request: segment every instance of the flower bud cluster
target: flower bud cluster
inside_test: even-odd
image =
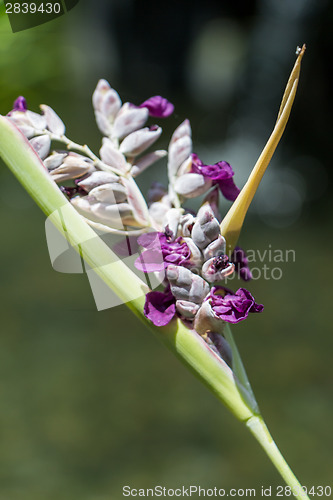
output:
[[[210,343],[216,334],[222,334],[226,322],[236,323],[246,318],[249,312],[261,312],[262,306],[255,303],[251,294],[246,290],[241,288],[235,293],[222,286],[211,286],[221,282],[235,271],[235,264],[231,262],[226,254],[226,241],[220,233],[219,223],[210,204],[206,201],[200,208],[196,216],[188,213],[180,215],[171,229],[169,224],[164,225],[164,232],[154,233],[148,233],[139,237],[138,242],[143,249],[135,264],[138,269],[145,272],[165,272],[165,292],[151,292],[146,295],[145,314],[153,323],[160,326],[169,323],[175,315],[185,321],[201,335],[210,335]],[[244,270],[246,264],[241,265],[239,256],[237,263],[240,269]],[[219,342],[225,351],[226,343],[224,338]]]
[[[168,153],[164,150],[156,150],[146,154],[146,150],[155,143],[162,133],[162,128],[156,125],[145,126],[149,116],[160,117],[168,117],[173,111],[173,105],[162,96],[154,96],[138,106],[127,102],[123,104],[117,92],[104,80],[100,80],[93,94],[92,101],[98,127],[104,135],[98,157],[91,152],[87,146],[81,146],[67,139],[63,122],[49,106],[41,105],[42,114],[35,113],[27,109],[26,100],[21,96],[15,101],[13,110],[8,114],[9,118],[29,140],[30,144],[43,161],[54,182],[67,184],[61,187],[64,193],[68,195],[72,204],[92,225],[106,231],[117,232],[127,231],[128,226],[141,229],[150,226],[150,217],[147,205],[134,179],[138,175]],[[52,139],[66,144],[68,148],[76,151],[51,151]],[[71,187],[70,181],[75,182]]]
[[[103,136],[98,157],[87,147],[73,142],[65,136],[65,125],[51,107],[42,104],[40,114],[28,110],[24,97],[17,98],[8,117],[21,131],[42,160],[47,171],[76,209],[93,227],[108,232],[140,234],[137,241],[143,250],[135,263],[139,271],[161,273],[165,284],[164,292],[154,291],[147,294],[143,313],[156,325],[163,326],[177,316],[216,347],[223,356],[228,356],[228,347],[221,335],[226,322],[236,323],[246,318],[250,312],[259,312],[263,309],[246,289],[241,288],[234,293],[220,284],[236,270],[244,280],[252,279],[245,253],[240,249],[229,258],[226,254],[226,242],[220,231],[218,207],[219,191],[229,200],[235,200],[239,192],[233,180],[234,172],[226,161],[207,166],[192,152],[191,124],[187,119],[177,127],[170,140],[168,151],[160,150],[146,151],[161,137],[162,129],[157,124],[147,126],[148,117],[167,118],[175,109],[168,100],[160,96],[151,97],[138,106],[128,102],[123,104],[118,94],[106,80],[99,80],[92,97],[92,101],[97,124]],[[165,155],[168,155],[168,190],[158,183],[153,184],[148,194],[148,206],[134,178]],[[180,206],[183,200],[208,193],[196,216]],[[68,150],[52,150],[52,141],[64,143]]]

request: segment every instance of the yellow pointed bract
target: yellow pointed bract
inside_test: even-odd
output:
[[[280,140],[287,123],[295,96],[299,79],[301,61],[305,51],[305,44],[300,51],[288,81],[282,100],[276,123],[272,133],[254,167],[246,183],[223,220],[220,227],[221,233],[227,241],[227,247],[228,251],[232,251],[236,244],[247,212],[249,206],[252,200],[267,167]]]

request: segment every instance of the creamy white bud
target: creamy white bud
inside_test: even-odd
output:
[[[29,110],[28,110],[24,113],[26,118],[30,123],[36,130],[42,130],[46,129],[47,125],[46,117],[45,116],[38,113],[33,112]]]
[[[194,328],[198,334],[203,335],[208,331],[214,331],[212,332],[222,333],[224,328],[225,322],[217,317],[214,312],[210,304],[209,300],[205,300],[202,304],[195,317]]]
[[[137,220],[138,225],[147,226],[149,222],[149,214],[148,207],[144,198],[140,190],[135,181],[132,177],[127,178],[123,177],[121,181],[124,186],[126,190],[128,202],[133,212],[136,222]]]
[[[171,233],[172,235],[170,236],[172,241],[176,238],[178,231],[178,227],[181,215],[181,209],[174,208],[170,208],[166,213],[166,214],[163,221],[164,230],[168,229]]]
[[[62,164],[64,160],[67,155],[67,153],[59,153],[53,152],[51,155],[46,158],[45,157],[44,163],[45,167],[49,170],[52,170],[58,167]]]
[[[52,108],[46,105],[41,105],[40,107],[43,111],[47,126],[50,131],[54,134],[61,137],[65,134],[65,126],[63,122],[55,112]]]
[[[101,114],[106,120],[109,124],[112,123],[121,106],[121,102],[120,98],[118,94],[109,84],[105,79],[101,79],[98,83],[92,97],[93,106],[95,111]]]
[[[103,144],[100,150],[100,156],[102,161],[107,164],[125,173],[128,169],[128,166],[124,155],[120,153],[118,149],[115,148],[111,140],[107,138],[103,138]]]
[[[93,196],[97,200],[101,202],[113,204],[122,202],[126,200],[127,196],[125,188],[121,184],[117,183],[107,183],[93,188],[88,195]]]
[[[46,135],[41,135],[33,138],[29,141],[31,145],[36,152],[40,157],[42,159],[46,158],[48,155],[50,151],[51,141],[49,136],[45,134]]]
[[[136,160],[135,164],[130,171],[132,176],[135,177],[141,173],[157,161],[167,155],[167,151],[163,150],[157,150],[144,156]]]
[[[182,137],[187,136],[191,137],[191,128],[190,123],[188,119],[186,119],[176,128],[172,136],[170,141],[170,145],[172,144]]]
[[[108,183],[113,183],[118,181],[118,176],[110,172],[100,171],[94,171],[90,176],[78,182],[78,185],[86,191],[88,192],[90,191],[97,186],[99,186]]]
[[[27,112],[13,111],[9,117],[8,118],[28,139],[34,137],[35,133],[35,128],[31,122],[26,115]]]
[[[149,214],[152,219],[157,227],[158,230],[162,230],[164,218],[170,207],[167,205],[161,202],[155,202],[150,205],[149,210]]]
[[[28,139],[31,139],[35,134],[35,129],[32,127],[25,125],[14,124],[19,128],[19,129],[24,136]]]
[[[183,300],[177,300],[176,303],[176,308],[179,313],[185,318],[189,319],[193,319],[198,311],[200,306],[199,305],[189,301]]]
[[[50,173],[55,182],[62,182],[68,180],[77,178],[94,171],[94,167],[92,161],[86,157],[82,155],[76,153],[70,152],[66,156],[62,164],[58,167],[50,171]]]
[[[191,267],[200,267],[201,265],[202,259],[202,255],[200,250],[196,245],[191,238],[187,237],[183,238],[189,248],[191,253],[190,262]]]
[[[190,237],[191,235],[192,228],[196,220],[193,215],[188,213],[189,214],[182,215],[181,220],[180,218],[181,232],[182,236],[186,237]]]
[[[93,199],[87,196],[83,197],[77,196],[70,200],[71,203],[76,209],[80,214],[88,218],[90,218],[92,214],[91,208],[92,206],[93,205],[97,203],[96,200]]]
[[[104,114],[98,111],[95,111],[95,116],[97,125],[99,129],[103,134],[108,136],[109,134],[110,136],[112,128],[111,124]]]
[[[213,211],[209,205],[206,204],[199,208],[196,221],[192,229],[191,237],[197,246],[201,249],[206,247],[213,241],[218,238],[220,232],[220,228],[219,223],[215,217]]]
[[[105,203],[101,203],[99,202],[91,206],[92,213],[102,221],[117,229],[120,229],[124,227],[124,225],[137,225],[133,215],[132,209],[128,203],[121,203],[112,205]]]
[[[172,293],[177,300],[187,300],[195,303],[200,304],[209,292],[209,285],[203,278],[193,273],[188,269],[182,266],[168,265],[166,272],[166,276],[169,281]]]
[[[216,239],[209,244],[203,251],[204,259],[207,260],[213,257],[225,254],[226,248],[226,242],[225,238],[221,235],[218,235],[217,239]]]
[[[118,112],[121,106],[121,102],[120,98],[118,94],[114,89],[111,88],[107,91],[106,91],[100,103],[100,111],[111,123]]]
[[[120,150],[123,154],[131,156],[136,156],[144,151],[150,146],[161,136],[162,130],[159,126],[153,129],[146,127],[136,131],[127,136],[123,141],[120,146]]]
[[[168,171],[170,176],[176,175],[180,166],[182,165],[184,161],[188,159],[192,152],[192,142],[191,137],[185,136],[180,138],[175,142],[170,144],[169,148],[168,165]]]
[[[174,187],[176,192],[182,196],[187,198],[191,198],[196,197],[206,192],[210,188],[212,184],[212,180],[206,178],[200,174],[194,173],[189,173],[177,178]]]
[[[129,103],[125,103],[119,112],[115,119],[113,128],[112,133],[112,137],[116,137],[120,139],[124,138],[131,133],[143,127],[147,120],[149,115],[149,112],[147,108],[139,108],[131,106]]]
[[[190,173],[192,166],[192,156],[190,155],[180,166],[177,172],[177,176],[179,177],[188,173]]]

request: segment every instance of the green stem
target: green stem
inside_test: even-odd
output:
[[[299,484],[280,454],[268,433],[260,415],[236,347],[232,338],[233,353],[237,358],[237,373],[235,374],[229,366],[211,350],[205,341],[194,331],[189,329],[179,320],[175,320],[165,327],[161,328],[155,327],[143,314],[145,295],[149,290],[146,284],[122,262],[83,219],[63,195],[46,170],[40,159],[21,132],[6,118],[0,116],[0,155],[32,197],[61,233],[80,254],[88,264],[97,274],[171,351],[192,371],[239,420],[245,423],[258,440],[287,483],[292,487]],[[297,498],[308,498],[304,495]]]
[[[288,486],[290,486],[294,497],[300,500],[309,500],[308,495],[303,490],[301,485],[285,460],[269,432],[265,423],[261,416],[251,418],[247,421],[246,425],[251,432],[262,447]]]

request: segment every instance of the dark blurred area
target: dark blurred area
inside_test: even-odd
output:
[[[327,0],[286,0],[171,2],[128,0],[81,1],[68,15],[36,28],[12,34],[6,16],[0,16],[0,112],[5,115],[18,95],[25,95],[30,108],[36,111],[40,102],[52,106],[65,121],[69,137],[98,151],[100,142],[91,107],[91,95],[99,78],[107,78],[124,100],[138,103],[158,93],[175,103],[175,114],[163,123],[165,147],[175,127],[187,117],[191,120],[195,150],[206,163],[227,160],[234,167],[237,185],[243,186],[274,125],[285,85],[295,59],[296,45],[307,44],[297,96],[287,129],[256,196],[240,240],[245,249],[294,249],[296,262],[281,262],[282,279],[256,280],[247,286],[266,310],[233,329],[266,422],[302,485],[329,485],[332,479],[332,324],[331,320],[332,284],[332,211],[331,204],[332,26],[333,4]],[[124,306],[97,313],[86,276],[58,274],[52,269],[47,255],[43,215],[2,163],[0,171],[1,270],[0,401],[0,500],[41,500],[64,499],[101,500],[122,498],[122,486],[149,487],[160,484],[170,487],[198,484],[203,487],[248,488],[282,484],[282,480],[248,433],[138,322]],[[145,192],[153,180],[167,179],[163,162],[142,175],[141,185]]]

